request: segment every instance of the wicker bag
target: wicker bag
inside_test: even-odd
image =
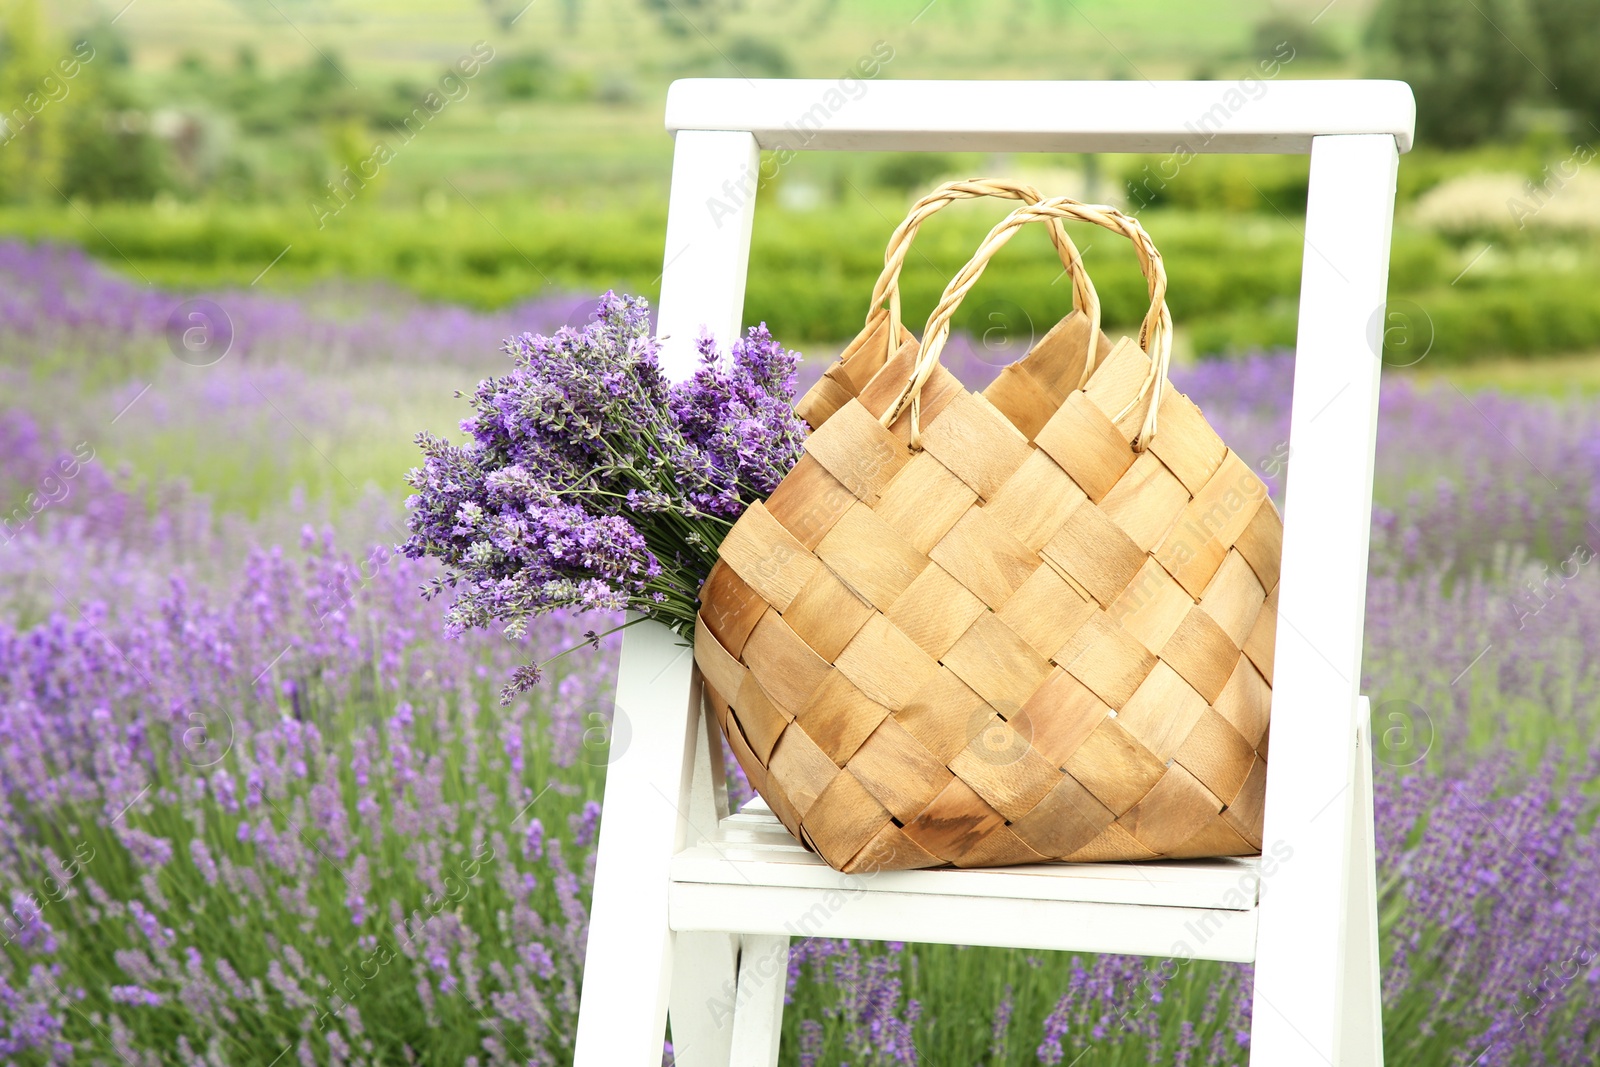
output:
[[[1057,198],[1018,208],[994,229],[947,288],[918,345],[909,338],[888,356],[899,300],[882,319],[881,367],[863,381],[847,366],[830,369],[831,384],[860,381],[852,396],[834,392],[807,408],[816,421],[805,455],[764,504],[753,505],[728,534],[702,593],[694,648],[708,703],[751,782],[794,835],[840,871],[1243,855],[1260,851],[1281,520],[1255,472],[1222,442],[1194,405],[1166,382],[1172,334],[1161,258],[1137,221],[1114,210]],[[980,394],[967,392],[938,362],[954,312],[993,256],[1026,221],[1087,220],[1131,239],[1152,297],[1137,341],[1103,339],[1092,286],[1074,287],[1080,305]],[[879,361],[865,341],[841,363]]]

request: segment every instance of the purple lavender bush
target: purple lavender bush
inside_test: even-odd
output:
[[[0,1064],[556,1064],[569,1063],[604,774],[629,772],[625,710],[612,707],[613,650],[582,647],[552,666],[544,685],[497,708],[498,683],[517,664],[576,645],[594,620],[560,609],[538,616],[513,643],[473,628],[454,638],[416,588],[446,574],[440,561],[392,552],[393,494],[349,506],[274,496],[249,509],[153,476],[103,441],[57,431],[70,404],[115,414],[148,383],[140,361],[165,350],[165,312],[183,299],[116,278],[67,252],[0,244],[0,507],[10,519],[0,543]],[[1363,684],[1374,710],[1386,1048],[1390,1062],[1450,1067],[1591,1063],[1600,1057],[1596,797],[1600,784],[1600,595],[1591,536],[1600,486],[1600,400],[1470,395],[1392,374],[1384,387]],[[1195,962],[799,939],[790,965],[782,1063],[818,1067],[918,1064],[1243,1065],[1248,1054],[1251,969]],[[412,306],[417,343],[368,316],[278,297],[238,337],[244,359],[162,382],[117,424],[195,419],[188,396],[221,398],[229,420],[271,419],[275,385],[318,395],[326,343],[375,361],[390,343],[415,367],[469,334],[486,349],[512,329],[499,317]],[[1177,370],[1175,379],[1279,494],[1295,466],[1286,441],[1290,357],[1273,353]],[[38,360],[99,375],[73,391],[40,385]],[[287,409],[314,436],[344,415],[341,403]],[[518,325],[556,335],[571,305],[555,301]],[[672,418],[721,425],[717,403]],[[213,452],[254,446],[217,434]]]
[[[699,340],[700,366],[688,382],[671,384],[660,370],[645,301],[607,292],[588,325],[542,337],[525,333],[505,343],[515,365],[510,374],[482,381],[472,398],[474,414],[460,424],[468,442],[457,446],[429,433],[417,435],[426,462],[412,472],[407,557],[440,559],[448,570],[434,580],[428,592],[455,591],[445,619],[451,634],[501,621],[508,636],[521,637],[530,620],[557,609],[616,613],[626,609],[666,624],[685,637],[692,634],[698,594],[726,531],[750,503],[767,497],[798,460],[806,426],[792,413],[797,355],[782,348],[761,324],[735,343],[724,362],[709,335]],[[516,671],[506,697],[538,681],[537,664]]]

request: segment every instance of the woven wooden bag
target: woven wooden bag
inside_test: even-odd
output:
[[[753,505],[729,533],[704,588],[694,647],[709,704],[749,779],[792,833],[840,871],[1241,855],[1260,851],[1281,520],[1255,472],[1222,442],[1194,405],[1166,382],[1172,334],[1161,258],[1137,221],[1119,212],[1058,197],[1017,209],[994,229],[945,291],[919,346],[908,339],[855,393],[811,408],[817,420],[804,457],[764,504]],[[967,392],[938,362],[954,312],[993,256],[1026,221],[1087,220],[1131,239],[1152,297],[1137,340],[1101,338],[1092,286],[1074,290],[1082,303],[981,394]],[[884,318],[885,342],[900,325]]]

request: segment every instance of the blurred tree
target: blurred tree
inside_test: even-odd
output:
[[[176,64],[177,70],[188,76],[200,78],[209,78],[211,74],[209,65],[204,54],[193,48],[185,50],[178,58]]]
[[[290,75],[292,98],[290,108],[293,115],[300,120],[339,120],[370,112],[373,102],[348,79],[341,63],[336,55],[318,50],[300,70]]]
[[[715,33],[723,16],[740,8],[740,0],[641,0],[642,7],[656,15],[663,29],[674,36],[685,37],[696,35]]]
[[[808,28],[814,31],[826,29],[837,12],[840,0],[817,0],[816,5],[812,10]]]
[[[248,133],[276,133],[288,128],[293,120],[286,99],[290,94],[283,79],[271,79],[262,70],[257,52],[251,45],[243,45],[237,50],[232,71],[224,78],[220,78],[220,92],[214,95],[233,113],[242,129]]]
[[[773,41],[749,35],[740,35],[731,39],[722,50],[728,61],[745,77],[784,78],[793,77],[793,65],[788,55],[780,45]]]
[[[1342,50],[1333,39],[1310,19],[1301,14],[1276,13],[1266,16],[1255,24],[1252,34],[1252,57],[1273,56],[1280,45],[1287,42],[1297,60],[1336,61],[1343,57]]]
[[[166,154],[162,142],[151,133],[149,117],[132,92],[121,69],[90,65],[79,75],[74,92],[74,106],[66,112],[61,187],[65,195],[96,201],[119,200],[148,200],[168,185]]]
[[[53,195],[60,178],[63,103],[73,91],[73,79],[65,79],[57,61],[70,60],[76,68],[79,59],[48,37],[39,13],[37,0],[15,0],[6,8],[0,47],[0,199],[27,200]]]
[[[596,102],[612,105],[623,105],[631,103],[637,98],[637,89],[632,79],[624,70],[608,70],[601,77],[593,92],[593,96]]]
[[[79,40],[86,43],[93,51],[93,63],[103,66],[125,69],[131,65],[132,53],[127,40],[115,25],[107,19],[101,18],[75,35]]]
[[[1462,146],[1498,135],[1505,131],[1510,108],[1520,99],[1532,70],[1517,41],[1532,47],[1521,10],[1511,0],[1473,0],[1469,11],[1456,0],[1381,0],[1369,27],[1369,39],[1378,51],[1376,62],[1379,72],[1409,81],[1417,100],[1417,134],[1421,139],[1445,146]]]
[[[486,13],[502,32],[510,32],[526,9],[524,5],[516,0],[481,0]]]
[[[938,153],[901,152],[886,154],[873,170],[873,178],[876,184],[899,191],[906,192],[922,188],[950,170],[953,164],[949,156]]]
[[[128,85],[129,48],[114,27],[103,21],[78,35],[71,47],[51,39],[43,30],[34,0],[11,4],[0,51],[0,93],[7,130],[0,140],[0,195],[17,200],[63,196],[95,200],[147,199],[164,186],[164,154],[160,142],[150,134],[149,118]]]
[[[361,122],[347,118],[331,125],[327,133],[329,153],[336,171],[330,181],[343,197],[352,198],[358,193],[367,198],[374,198],[385,183],[387,175],[383,168],[392,157],[392,149],[381,148]]]
[[[1573,109],[1587,122],[1600,123],[1600,3],[1595,0],[1528,0],[1531,20],[1541,40],[1545,62],[1544,73],[1556,84],[1555,95],[1562,104]]]
[[[487,72],[487,81],[506,97],[513,99],[532,99],[552,95],[555,88],[556,71],[549,57],[541,52],[521,52],[497,58]]]
[[[319,0],[232,0],[232,4],[253,20],[265,23],[280,23],[291,18],[297,23],[308,16],[316,14],[313,6]]]

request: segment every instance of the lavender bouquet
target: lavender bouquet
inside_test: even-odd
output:
[[[460,424],[468,439],[459,446],[425,432],[416,436],[426,460],[409,474],[409,537],[400,548],[407,557],[436,557],[447,569],[423,589],[428,598],[453,589],[445,626],[452,635],[500,621],[508,638],[522,638],[529,620],[558,609],[610,612],[630,610],[692,636],[698,593],[724,536],[749,503],[767,497],[798,460],[807,427],[793,413],[797,353],[785,350],[761,324],[721,358],[708,334],[698,340],[701,363],[691,380],[673,385],[662,375],[645,300],[605,293],[590,324],[547,336],[522,334],[503,346],[516,364],[510,373],[481,382],[472,397],[474,413]],[[506,699],[539,681],[539,664],[519,666],[502,696]]]

